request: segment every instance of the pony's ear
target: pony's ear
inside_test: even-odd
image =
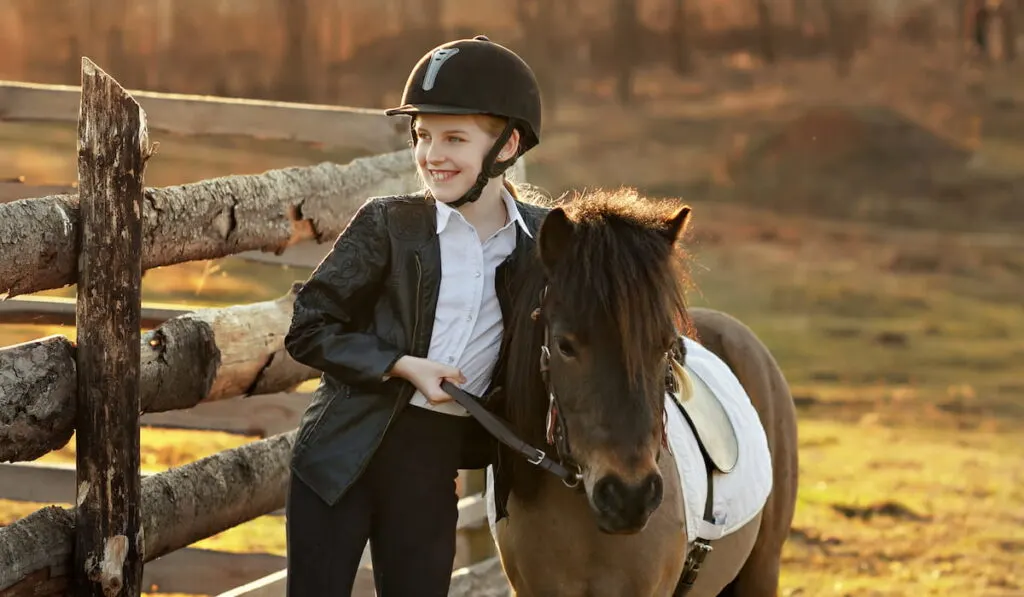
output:
[[[551,270],[570,245],[574,230],[574,226],[562,208],[556,207],[550,211],[543,221],[539,231],[538,241],[542,262],[547,269]]]
[[[692,209],[688,206],[683,206],[670,218],[666,220],[662,229],[662,233],[670,244],[675,244],[684,234],[689,222],[689,217]]]

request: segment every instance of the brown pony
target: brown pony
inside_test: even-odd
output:
[[[498,496],[507,496],[507,514],[494,528],[503,568],[517,596],[657,597],[683,594],[680,579],[688,548],[681,483],[672,451],[663,448],[667,354],[678,346],[678,331],[696,338],[728,364],[751,399],[765,430],[773,468],[773,488],[761,513],[738,530],[713,542],[689,596],[721,595],[772,596],[777,592],[781,553],[793,517],[797,484],[797,432],[794,404],[785,379],[769,352],[747,327],[722,313],[702,309],[686,310],[685,299],[686,272],[680,244],[691,210],[643,201],[629,191],[588,193],[549,212],[538,233],[539,262],[519,268],[516,301],[506,328],[508,362],[501,376],[508,396],[500,410],[519,437],[580,472],[578,487],[528,463],[522,456],[504,449],[495,476]]]

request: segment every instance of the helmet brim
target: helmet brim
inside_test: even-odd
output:
[[[477,109],[454,106],[427,104],[406,104],[404,105],[386,110],[385,114],[389,116],[403,114],[407,115],[426,114],[438,114],[461,115],[478,114],[483,113]]]

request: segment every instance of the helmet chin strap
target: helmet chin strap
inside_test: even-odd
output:
[[[500,163],[497,158],[501,150],[510,138],[515,128],[514,122],[509,120],[502,132],[498,137],[492,147],[483,159],[482,168],[473,185],[458,199],[447,204],[453,208],[458,208],[468,203],[478,200],[484,188],[491,178],[501,175],[516,161],[513,157]]]

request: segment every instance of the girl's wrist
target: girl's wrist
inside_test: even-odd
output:
[[[411,357],[408,355],[403,355],[396,360],[389,371],[386,372],[385,376],[385,380],[392,377],[399,377],[397,378],[407,379],[406,374],[406,367],[408,364]]]

